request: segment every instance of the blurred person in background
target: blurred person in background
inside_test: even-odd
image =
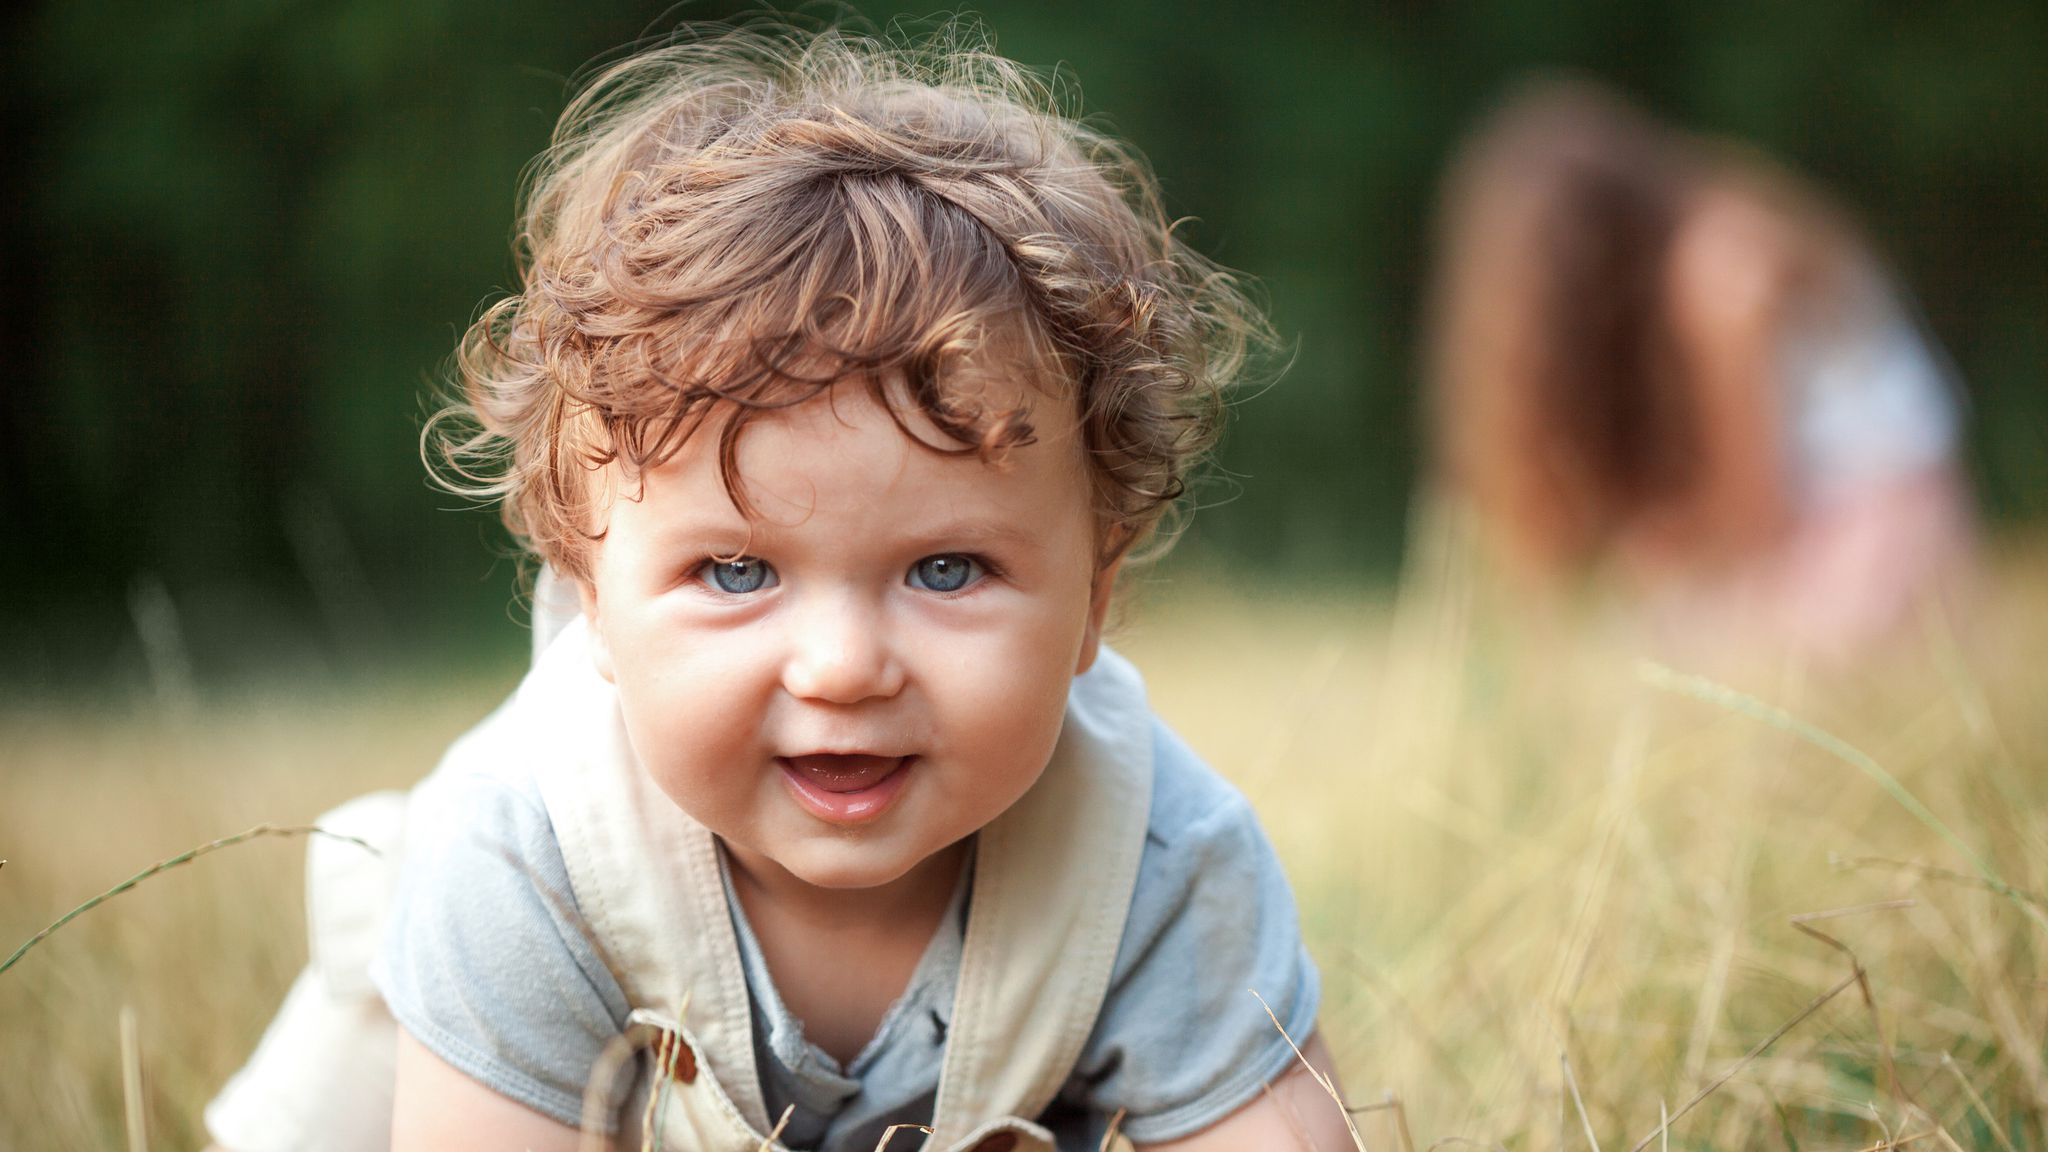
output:
[[[1444,193],[1427,371],[1436,466],[1446,489],[1475,513],[1483,548],[1520,583],[1560,589],[1588,575],[1610,581],[1642,604],[1652,626],[1680,648],[1785,645],[1827,658],[1859,652],[1911,620],[1918,601],[1962,568],[1971,540],[1970,498],[1956,461],[1961,402],[1947,365],[1874,254],[1837,209],[1787,171],[1736,145],[1679,134],[1587,81],[1547,79],[1525,85],[1474,135],[1452,167]]]

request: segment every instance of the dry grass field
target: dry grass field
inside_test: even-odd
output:
[[[1251,795],[1289,866],[1327,989],[1323,1021],[1355,1107],[1366,1146],[1403,1152],[1433,1148],[2048,1148],[2048,670],[2048,555],[2000,561],[1964,623],[1934,618],[1894,650],[1846,670],[1773,663],[1716,672],[1728,692],[1649,665],[1612,627],[1520,628],[1517,607],[1474,587],[1460,565],[1426,560],[1398,597],[1188,581],[1146,591],[1119,642],[1146,670],[1159,711]],[[414,779],[511,685],[510,667],[497,676],[213,700],[191,713],[0,709],[0,952],[144,865],[259,822],[301,823],[349,795]],[[0,976],[0,1151],[126,1147],[119,1018],[133,1010],[151,1148],[198,1147],[198,1109],[248,1050],[305,954],[298,909],[302,842],[273,839],[244,844],[171,871],[79,918]]]

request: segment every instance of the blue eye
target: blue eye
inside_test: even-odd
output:
[[[712,585],[725,594],[744,595],[772,587],[778,582],[774,570],[766,561],[752,557],[741,557],[733,560],[712,560],[707,562],[704,569]]]
[[[940,554],[921,559],[913,565],[907,577],[907,582],[914,587],[935,592],[951,592],[960,590],[981,577],[984,573],[981,564],[970,557],[960,554]]]

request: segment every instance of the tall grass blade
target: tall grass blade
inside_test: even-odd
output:
[[[2029,901],[2027,894],[2007,883],[1994,868],[1886,769],[1866,753],[1821,728],[1737,690],[1701,676],[1679,672],[1647,659],[1638,664],[1639,679],[1653,687],[1709,703],[1770,725],[1798,737],[1858,769],[1882,787],[1900,805],[1950,845],[1996,891],[2008,899],[2040,927],[2048,931],[2048,915]]]
[[[0,974],[11,968],[32,948],[82,914],[159,873],[190,862],[207,854],[261,837],[276,836],[284,837],[317,835],[351,843],[375,855],[381,855],[378,849],[356,837],[330,832],[316,826],[278,826],[265,823],[258,825],[237,834],[211,841],[157,863],[77,906],[20,945],[0,966]]]
[[[125,1124],[128,1152],[147,1152],[148,1145],[144,1087],[137,1015],[132,1005],[124,1004],[119,1012],[119,1027]]]

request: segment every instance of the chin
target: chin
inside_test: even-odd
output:
[[[922,859],[907,859],[900,853],[879,854],[870,846],[859,847],[837,844],[778,860],[783,867],[797,878],[815,887],[832,890],[857,890],[884,887],[908,875]]]

